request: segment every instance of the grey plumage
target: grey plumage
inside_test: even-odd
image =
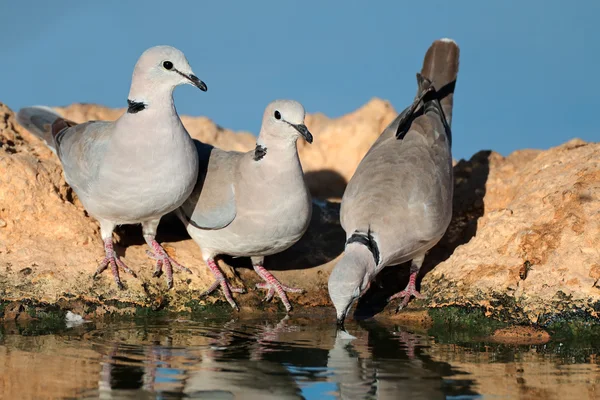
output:
[[[192,72],[187,60],[181,51],[168,46],[156,46],[144,52],[135,66],[129,96],[129,104],[136,104],[114,122],[94,121],[78,124],[63,119],[48,107],[31,107],[20,110],[16,119],[26,128],[44,140],[58,156],[62,164],[66,180],[76,193],[89,214],[99,220],[106,256],[95,274],[110,266],[118,286],[122,287],[118,272],[118,267],[134,274],[115,254],[112,242],[112,233],[116,225],[142,223],[144,236],[157,262],[156,275],[161,274],[163,265],[167,271],[168,287],[172,286],[172,266],[178,266],[155,240],[156,229],[162,216],[176,209],[191,193],[197,179],[198,169],[198,156],[191,138],[181,122],[173,104],[172,92],[175,87],[182,84],[191,84],[205,91],[207,87]]]
[[[293,101],[281,100],[269,104],[264,114],[262,126],[257,142],[261,154],[257,158],[255,150],[244,153],[224,151],[196,141],[200,162],[200,173],[197,185],[193,193],[180,209],[179,216],[186,225],[188,232],[201,248],[204,260],[217,279],[214,285],[207,289],[208,293],[220,286],[232,307],[237,307],[230,292],[242,290],[230,287],[213,259],[218,255],[245,256],[251,257],[255,269],[265,282],[261,287],[269,290],[268,299],[277,291],[288,311],[291,307],[284,292],[289,291],[296,292],[300,291],[281,284],[262,266],[264,257],[285,250],[301,238],[308,226],[312,212],[311,199],[305,183],[296,145],[297,138],[301,136],[312,143],[312,136],[304,124],[305,111],[301,104]]]
[[[341,211],[341,223],[347,235],[346,253],[335,267],[329,279],[329,292],[336,309],[339,322],[343,322],[353,302],[366,292],[372,279],[387,265],[396,265],[412,260],[410,284],[397,296],[405,298],[402,305],[406,305],[411,295],[421,297],[414,287],[414,280],[428,250],[440,240],[449,225],[452,213],[453,182],[450,127],[452,112],[454,86],[458,70],[459,47],[449,39],[434,41],[426,54],[421,72],[418,76],[418,94],[413,105],[398,116],[384,131],[365,156],[348,184],[342,200]]]

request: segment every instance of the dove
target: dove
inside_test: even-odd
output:
[[[119,268],[131,274],[137,276],[115,253],[112,236],[116,225],[141,223],[145,240],[152,250],[149,254],[156,259],[154,276],[160,276],[164,265],[169,290],[173,285],[172,267],[191,272],[170,257],[155,239],[156,231],[162,216],[177,209],[190,195],[197,181],[199,160],[194,143],[180,120],[173,102],[173,89],[179,85],[190,84],[205,92],[208,88],[193,72],[184,54],[178,49],[168,46],[156,46],[145,51],[135,65],[129,94],[127,111],[114,122],[94,121],[78,124],[62,118],[49,107],[37,106],[21,109],[17,115],[17,122],[43,140],[58,157],[63,167],[65,179],[77,195],[87,212],[99,222],[106,255],[94,275],[94,279],[110,266],[115,282],[120,289],[124,288],[119,275]]]
[[[384,267],[411,261],[409,282],[406,289],[388,299],[402,298],[399,309],[407,305],[411,296],[422,297],[415,287],[417,275],[427,253],[443,236],[450,222],[452,214],[453,180],[450,127],[452,115],[454,88],[458,72],[459,48],[450,38],[434,41],[426,53],[421,73],[417,74],[418,92],[413,104],[396,117],[382,133],[359,164],[343,195],[340,214],[341,225],[346,233],[345,253],[333,269],[328,281],[329,295],[336,309],[337,321],[341,326],[353,303],[367,291],[371,282]]]
[[[270,301],[276,292],[289,313],[292,307],[285,292],[299,293],[303,290],[282,285],[263,265],[264,257],[283,251],[297,242],[308,228],[312,212],[311,197],[304,180],[304,176],[297,150],[297,139],[302,136],[309,144],[314,140],[312,135],[304,124],[305,109],[299,102],[288,100],[276,100],[266,107],[255,149],[245,153],[224,151],[196,141],[200,162],[200,173],[193,193],[178,210],[178,215],[185,225],[189,234],[201,249],[203,259],[216,279],[214,283],[203,295],[209,294],[220,286],[228,302],[233,308],[238,309],[231,292],[243,293],[243,289],[231,287],[216,263],[214,258],[220,255],[228,255],[236,257],[250,257],[255,271],[265,283],[257,284],[257,288],[269,290],[265,300]]]

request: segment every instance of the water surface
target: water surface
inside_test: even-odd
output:
[[[83,398],[90,399],[329,399],[495,399],[499,398],[540,399],[600,399],[600,368],[594,347],[573,348],[556,341],[534,346],[515,346],[486,343],[480,339],[464,337],[461,333],[434,335],[425,331],[416,332],[390,323],[365,322],[348,324],[346,328],[351,337],[338,331],[330,319],[316,316],[283,318],[276,316],[259,319],[234,318],[188,319],[181,318],[143,319],[108,323],[92,322],[54,333],[29,336],[33,331],[14,325],[7,325],[0,329],[0,397],[7,399]]]

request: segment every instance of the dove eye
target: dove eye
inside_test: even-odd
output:
[[[164,63],[163,61],[163,67],[168,70],[171,70],[173,67],[173,63],[169,61],[165,61]]]
[[[282,119],[281,118],[281,115],[279,111],[276,110],[274,113],[274,117],[278,120]]]

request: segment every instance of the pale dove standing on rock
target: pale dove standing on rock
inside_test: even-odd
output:
[[[58,156],[62,164],[66,180],[76,193],[89,214],[99,220],[105,251],[105,257],[95,273],[94,278],[110,265],[116,284],[122,289],[118,268],[136,276],[117,256],[113,247],[112,233],[116,225],[141,223],[145,240],[152,250],[151,256],[156,259],[155,276],[160,276],[164,265],[169,289],[173,285],[172,266],[191,272],[170,258],[161,245],[155,240],[156,230],[162,216],[178,208],[192,192],[198,176],[198,157],[193,141],[181,122],[173,103],[173,90],[177,85],[190,84],[207,91],[206,85],[194,75],[185,55],[177,49],[167,46],[156,46],[144,52],[135,66],[129,95],[127,112],[114,122],[94,121],[79,124],[63,119],[48,107],[31,107],[20,110],[17,116],[18,122],[43,140]]]
[[[276,291],[288,311],[292,308],[285,292],[302,292],[302,290],[285,286],[263,267],[264,257],[283,251],[299,240],[308,227],[312,211],[311,198],[304,181],[304,177],[296,146],[297,139],[301,136],[311,144],[313,137],[304,124],[305,111],[302,105],[295,101],[279,100],[269,104],[265,110],[256,148],[246,153],[224,151],[196,141],[200,162],[200,172],[197,185],[192,195],[179,210],[179,217],[185,223],[189,234],[201,248],[203,259],[217,280],[204,294],[210,293],[220,286],[227,300],[233,308],[238,308],[230,292],[242,293],[243,289],[232,288],[214,260],[218,255],[249,256],[256,272],[265,282],[256,286],[268,290],[266,301],[270,300]]]
[[[407,288],[389,299],[402,298],[401,308],[407,305],[411,296],[422,297],[415,287],[416,277],[427,253],[443,236],[450,222],[452,214],[453,180],[450,125],[452,116],[453,96],[459,61],[459,49],[455,42],[449,39],[442,39],[434,42],[426,53],[421,74],[417,74],[418,86],[417,97],[412,105],[401,113],[384,131],[364,157],[347,186],[341,203],[341,223],[347,235],[345,253],[332,272],[329,279],[329,294],[336,308],[338,324],[342,324],[353,303],[367,291],[371,282],[385,266],[401,264],[411,259],[410,278]]]

